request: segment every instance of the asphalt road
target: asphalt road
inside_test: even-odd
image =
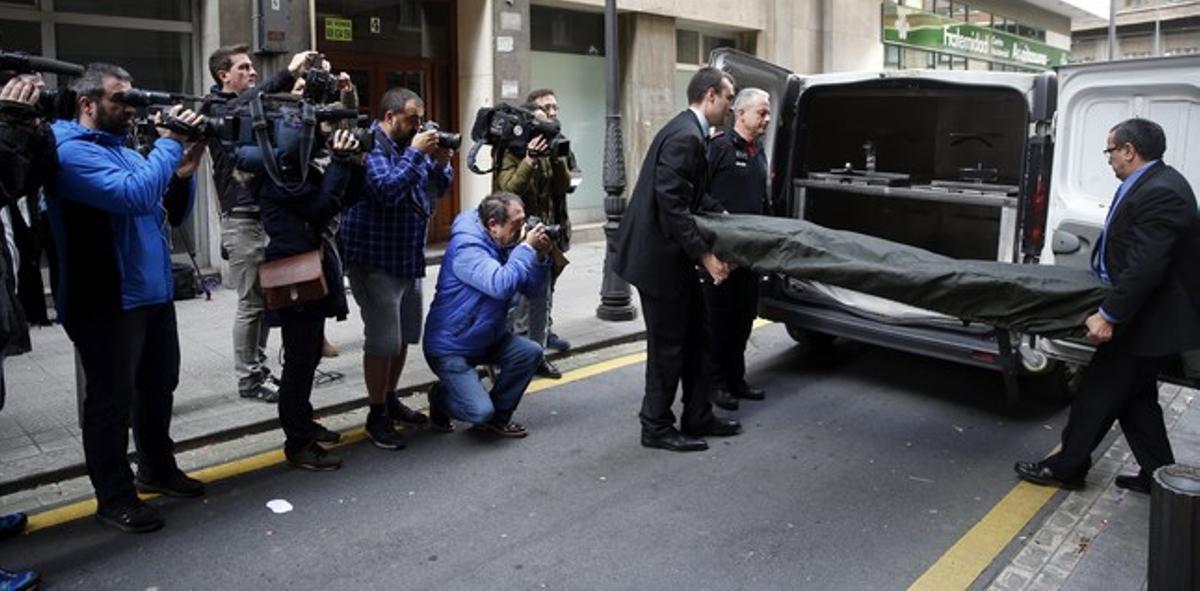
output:
[[[632,365],[528,396],[516,417],[532,430],[527,440],[494,440],[459,431],[451,435],[415,432],[406,451],[387,452],[363,443],[340,449],[346,467],[334,473],[306,473],[278,466],[213,484],[206,499],[197,501],[156,500],[167,516],[168,528],[150,535],[124,535],[86,519],[0,544],[0,564],[38,568],[55,589],[557,588],[578,589],[901,589],[918,577],[1013,487],[1012,461],[1043,456],[1055,445],[1064,416],[1063,408],[1031,403],[1007,409],[997,374],[875,348],[841,343],[832,363],[800,359],[780,325],[756,330],[750,362],[753,383],[769,390],[766,402],[744,402],[738,414],[747,431],[734,439],[711,439],[708,453],[681,454],[640,448],[637,419],[644,365]],[[273,499],[286,499],[295,509],[278,515],[265,506]]]

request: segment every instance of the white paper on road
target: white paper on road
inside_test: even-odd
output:
[[[291,503],[283,499],[274,499],[266,503],[267,508],[276,514],[283,514],[292,511],[294,507]]]

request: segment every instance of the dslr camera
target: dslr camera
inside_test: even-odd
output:
[[[547,236],[552,240],[557,242],[560,238],[562,231],[561,225],[557,224],[548,224],[543,226],[543,228]],[[532,230],[539,224],[543,223],[539,217],[535,216],[528,216],[525,221],[526,231]]]
[[[440,130],[440,126],[435,121],[426,121],[419,129],[420,132],[436,131],[437,146],[444,149],[457,150],[461,147],[461,133],[444,132]]]

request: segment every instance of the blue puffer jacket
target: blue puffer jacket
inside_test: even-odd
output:
[[[435,296],[428,315],[424,337],[424,350],[427,357],[440,357],[451,355],[478,357],[500,341],[508,329],[506,319],[510,300],[518,291],[533,296],[547,279],[549,263],[539,263],[536,251],[523,242],[511,249],[501,249],[479,221],[477,209],[459,213],[452,226],[451,239],[444,255],[438,278]]]
[[[55,297],[60,319],[65,324],[90,317],[171,301],[173,284],[166,222],[181,223],[191,205],[191,182],[175,178],[173,173],[183,157],[183,145],[172,139],[157,139],[147,158],[124,146],[126,137],[84,127],[74,121],[56,121],[52,127],[58,144],[59,168],[53,190],[47,193],[47,209],[60,259],[60,285]]]

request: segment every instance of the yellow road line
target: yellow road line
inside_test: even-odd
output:
[[[1056,487],[1035,485],[1020,480],[1017,485],[953,545],[908,588],[919,591],[968,588],[1016,536],[1021,530],[1050,500],[1060,489]],[[1048,455],[1056,454],[1061,446],[1056,446]]]
[[[280,464],[286,462],[282,449],[276,449],[237,460],[197,470],[189,473],[191,477],[210,483],[231,478]],[[646,352],[639,352],[587,366],[566,372],[560,380],[539,379],[534,381],[526,391],[527,395],[585,379],[610,371],[646,361]],[[31,515],[25,533],[30,533],[94,515],[96,511],[96,500],[92,498]],[[366,438],[362,426],[342,432],[343,439],[336,447],[353,444]],[[771,323],[757,318],[754,329]],[[144,499],[154,498],[159,495],[139,495]]]

